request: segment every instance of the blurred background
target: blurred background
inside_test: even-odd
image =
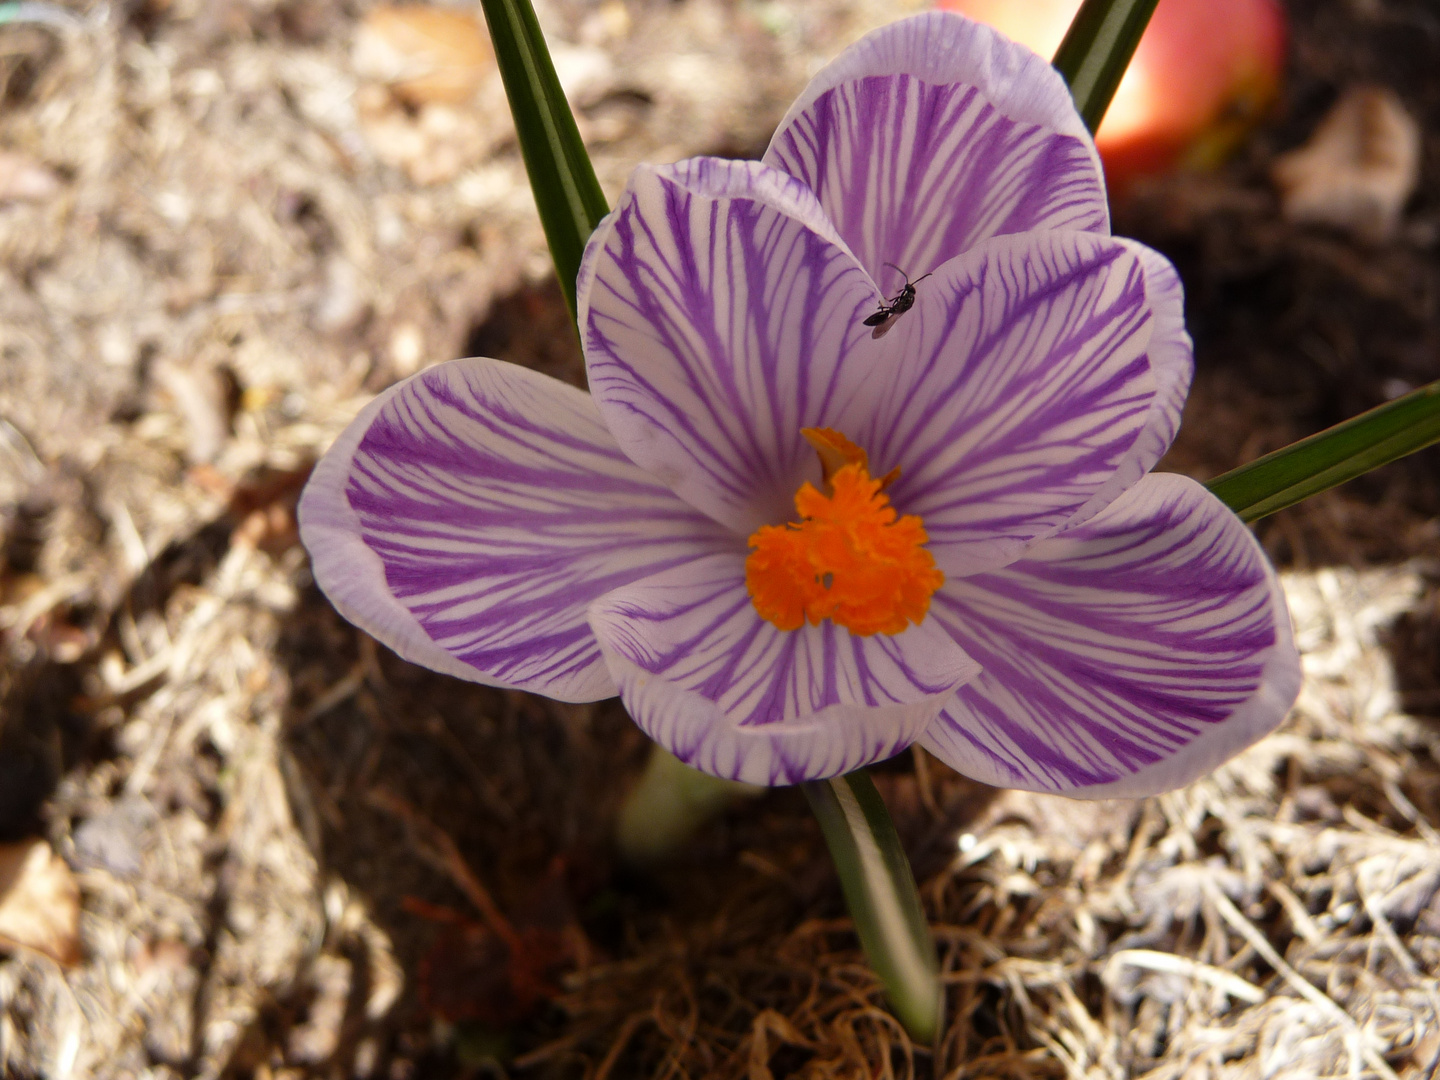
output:
[[[1327,1075],[1433,1076],[1440,1048],[1440,459],[1433,449],[1258,524],[1259,537],[1285,573],[1308,684],[1283,731],[1193,788],[1154,800],[1079,805],[984,788],[916,750],[876,770],[921,881],[950,984],[947,1036],[937,1052],[909,1047],[859,955],[822,841],[799,793],[781,789],[734,807],[672,864],[635,871],[612,854],[613,815],[647,742],[614,701],[576,707],[460,683],[407,665],[338,617],[313,586],[294,525],[294,501],[317,455],[373,394],[435,361],[493,355],[584,385],[579,348],[552,273],[478,7],[307,0],[0,2],[0,1073],[28,1077],[982,1077],[1310,1078]],[[1165,251],[1183,274],[1199,369],[1178,443],[1161,466],[1203,479],[1440,377],[1440,14],[1432,0],[1165,0],[1102,134],[1117,230]],[[861,34],[922,5],[861,0],[545,0],[538,13],[604,188],[613,199],[635,164],[702,154],[754,158],[809,75]],[[945,0],[1051,53],[1075,4],[1057,0]]]

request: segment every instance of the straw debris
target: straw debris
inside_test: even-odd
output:
[[[512,140],[474,97],[439,103],[485,126],[483,152],[412,139],[413,160],[382,153],[366,101],[397,125],[416,124],[394,75],[356,65],[356,31],[371,7],[295,0],[27,3],[27,18],[0,26],[0,134],[12,188],[0,206],[0,838],[63,859],[58,895],[79,895],[78,937],[0,957],[0,1072],[17,1077],[339,1076],[1152,1078],[1427,1077],[1440,1063],[1440,629],[1434,465],[1392,471],[1263,522],[1260,538],[1284,564],[1308,681],[1288,726],[1202,782],[1154,801],[1073,804],[973,785],[917,752],[876,772],[917,869],[944,963],[949,1015],[940,1047],[913,1047],[888,1013],[855,941],[815,824],[792,790],[745,802],[706,830],[679,864],[637,877],[610,854],[621,783],[640,774],[645,740],[613,703],[574,707],[451,681],[408,666],[342,621],[315,591],[295,530],[294,502],[314,460],[373,394],[431,361],[474,353],[495,354],[579,383],[584,376]],[[1377,401],[1387,380],[1417,379],[1438,330],[1424,220],[1401,224],[1404,245],[1356,254],[1334,238],[1305,238],[1268,210],[1265,158],[1158,220],[1152,235],[1204,256],[1186,270],[1202,336],[1202,370],[1171,465],[1204,477],[1330,420],[1331,399]],[[635,162],[705,152],[755,154],[813,68],[895,7],[877,3],[551,2],[540,11],[576,93],[602,182],[613,195]],[[1334,3],[1298,31],[1303,78],[1353,78],[1345,58],[1390,56],[1357,6]],[[1233,283],[1291,258],[1318,297],[1283,300]],[[1386,18],[1421,19],[1425,0],[1393,0]],[[1401,92],[1413,110],[1436,98],[1424,82]],[[1422,177],[1418,214],[1436,199],[1434,178]]]

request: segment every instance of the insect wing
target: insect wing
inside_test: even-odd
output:
[[[889,309],[883,306],[881,309],[863,319],[863,325],[872,327],[884,324],[891,316]]]
[[[866,325],[873,325],[872,339],[878,339],[884,336],[892,327],[896,319],[895,313],[890,311],[882,313],[876,313],[883,316],[877,321],[871,324],[870,320],[866,320]]]

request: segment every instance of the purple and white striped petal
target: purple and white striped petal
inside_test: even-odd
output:
[[[1149,472],[1168,450],[1178,430],[1194,371],[1193,343],[1185,327],[1183,286],[1174,267],[1163,255],[1139,243],[1122,238],[1116,238],[1138,257],[1144,270],[1147,303],[1154,316],[1154,328],[1145,352],[1157,385],[1144,429],[1107,483],[1063,527],[1069,528],[1083,523]]]
[[[811,188],[862,265],[893,296],[904,280],[884,263],[894,263],[914,279],[993,236],[1040,230],[1109,231],[1107,202],[1098,155],[1061,77],[1045,60],[985,26],[951,13],[930,12],[890,24],[868,35],[821,71],[793,104],[762,160],[795,176]]]
[[[1004,565],[1021,556],[1030,544],[1054,532],[1106,487],[1146,427],[1158,381],[1146,356],[1154,325],[1142,263],[1126,243],[1089,233],[1036,233],[995,239],[940,268],[922,287],[916,304],[879,343],[888,346],[863,417],[839,418],[835,425],[868,451],[877,475],[898,465],[903,471],[889,492],[899,513],[921,515],[937,564],[949,576],[961,576]]]
[[[828,622],[783,632],[759,617],[745,590],[743,555],[730,554],[698,560],[616,590],[591,606],[591,623],[629,713],[648,734],[686,763],[712,775],[759,784],[789,784],[841,774],[902,751],[924,731],[957,687],[976,674],[977,667],[933,619],[895,636],[858,637]]]
[[[435,366],[388,390],[363,410],[317,466],[298,507],[302,538],[312,557],[316,580],[340,612],[410,661],[476,682],[534,691],[562,700],[586,702],[616,693],[585,615],[592,599],[646,574],[737,545],[735,538],[685,504],[628,460],[611,439],[588,394],[527,369],[482,357]]]
[[[1299,692],[1300,670],[1285,602],[1267,558],[1241,520],[1196,482],[1176,475],[1150,475],[1084,524],[1034,547],[1027,558],[1000,571],[947,582],[932,602],[932,614],[982,666],[982,675],[962,688],[920,741],[962,773],[992,784],[1090,798],[1144,796],[1186,785],[1277,727]]]
[[[799,483],[819,477],[815,454],[799,433],[864,395],[875,344],[862,322],[880,299],[874,285],[839,238],[810,191],[794,179],[761,163],[698,158],[661,168],[638,168],[619,204],[590,240],[578,283],[579,313],[591,389],[612,433],[628,455],[691,504],[745,536],[762,525],[788,519]]]

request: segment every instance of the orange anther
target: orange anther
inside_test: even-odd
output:
[[[823,493],[807,482],[798,490],[795,502],[800,521],[760,528],[748,540],[753,550],[746,562],[747,589],[759,614],[782,630],[796,630],[807,620],[814,625],[827,618],[857,634],[897,634],[925,617],[931,596],[945,580],[924,545],[928,538],[919,516],[898,517],[882,488],[899,473],[895,470],[882,480],[869,475],[865,453],[839,433],[826,429],[806,429],[803,433],[820,455],[828,493]]]

